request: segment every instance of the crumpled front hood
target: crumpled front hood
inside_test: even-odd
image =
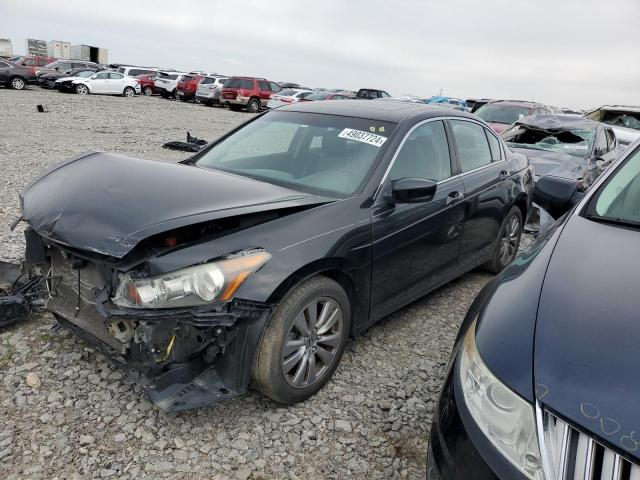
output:
[[[591,221],[575,215],[569,219],[556,246],[547,271],[540,298],[535,339],[534,374],[537,397],[539,401],[593,434],[640,458],[640,416],[637,409],[640,404],[640,371],[638,357],[640,346],[640,258],[638,251],[640,232]]]
[[[140,241],[152,235],[192,224],[238,215],[290,207],[325,203],[333,199],[303,193],[245,177],[188,165],[138,159],[110,153],[90,152],[61,163],[48,170],[25,187],[21,195],[23,206],[23,217],[35,231],[48,238],[76,248],[121,258],[134,248]]]
[[[550,175],[574,179],[581,178],[583,169],[587,162],[587,159],[559,152],[554,152],[542,150],[516,147],[512,146],[512,150],[523,154],[528,158],[530,163],[534,170],[535,177]]]

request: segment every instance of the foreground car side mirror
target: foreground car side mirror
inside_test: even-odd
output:
[[[437,187],[437,183],[431,180],[416,178],[404,178],[392,181],[392,186],[391,193],[384,198],[390,203],[424,203],[432,200],[436,192]]]

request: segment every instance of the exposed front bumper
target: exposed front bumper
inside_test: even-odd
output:
[[[456,372],[457,368],[452,368],[443,388],[434,417],[431,429],[430,442],[427,463],[427,480],[460,480],[472,478],[478,480],[527,480],[525,476],[511,464],[501,452],[497,450],[475,423],[465,404]]]

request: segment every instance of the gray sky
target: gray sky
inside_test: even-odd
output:
[[[109,61],[192,70],[207,70],[230,74],[263,76],[276,81],[291,81],[314,87],[357,89],[361,87],[382,88],[397,96],[409,93],[427,97],[441,91],[450,96],[531,99],[554,105],[584,108],[607,103],[640,104],[640,55],[637,38],[640,21],[640,0],[368,0],[276,1],[154,0],[145,2],[112,0],[76,1],[0,0],[0,38],[11,38],[15,53],[24,53],[26,38],[58,40],[109,48]]]

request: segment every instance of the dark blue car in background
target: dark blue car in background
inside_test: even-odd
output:
[[[457,339],[432,428],[427,479],[583,479],[640,480],[640,356],[640,231],[640,143],[636,143],[559,222],[555,225],[479,294],[468,312]]]

